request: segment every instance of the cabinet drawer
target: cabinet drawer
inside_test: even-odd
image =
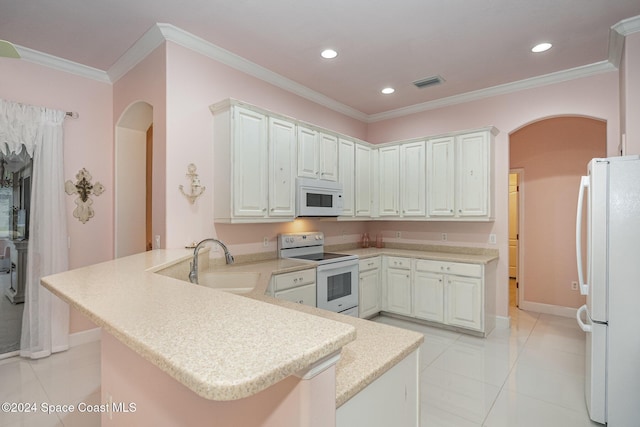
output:
[[[300,286],[295,288],[277,292],[274,294],[275,298],[281,299],[293,302],[311,306],[316,307],[316,288],[315,284],[308,284],[310,285]]]
[[[395,257],[386,257],[386,266],[389,267],[401,269],[410,269],[411,267],[411,259],[407,258]]]
[[[380,257],[378,256],[376,257],[361,259],[359,262],[359,271],[361,272],[370,270],[378,268],[380,268]]]
[[[416,270],[421,271],[434,272],[446,274],[452,274],[470,277],[482,277],[482,266],[478,264],[457,263],[428,260],[416,260]]]
[[[308,269],[290,273],[280,274],[273,276],[274,286],[274,291],[279,291],[309,284],[315,284],[316,278],[316,269]]]

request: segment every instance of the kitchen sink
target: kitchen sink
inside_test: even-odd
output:
[[[200,271],[198,274],[198,285],[203,286],[222,291],[238,294],[243,294],[252,291],[258,283],[260,277],[260,273],[254,272],[231,272],[209,271]]]

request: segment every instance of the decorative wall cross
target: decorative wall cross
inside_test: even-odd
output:
[[[75,199],[76,207],[73,212],[73,216],[83,223],[85,223],[94,216],[94,211],[92,207],[93,201],[90,197],[91,195],[98,196],[103,193],[105,189],[103,185],[99,182],[91,183],[92,177],[90,173],[83,167],[76,175],[76,181],[75,183],[70,180],[65,181],[65,190],[68,195],[78,194],[78,198]]]

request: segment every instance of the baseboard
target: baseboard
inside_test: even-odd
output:
[[[101,336],[102,328],[98,327],[91,329],[82,331],[74,333],[69,335],[69,347],[73,347],[92,342],[99,341],[101,340]]]
[[[511,318],[507,316],[508,317],[500,316],[496,316],[495,321],[496,321],[495,326],[496,329],[509,329],[511,324]]]
[[[575,318],[577,310],[578,309],[567,307],[547,304],[527,301],[522,301],[519,308],[523,310],[547,314],[557,315],[558,316],[570,318]]]

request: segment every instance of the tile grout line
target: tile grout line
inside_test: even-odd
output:
[[[485,426],[487,420],[505,386],[511,374],[515,368],[522,354],[525,350],[527,344],[531,335],[538,324],[539,318],[539,312],[531,329],[527,335],[521,351],[518,351],[517,356],[515,361],[509,370],[508,374],[500,388],[492,404],[484,418],[480,426]]]

